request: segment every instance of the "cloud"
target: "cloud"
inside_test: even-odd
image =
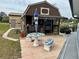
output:
[[[25,10],[22,9],[25,7],[23,5],[18,3],[17,1],[13,0],[0,0],[0,11],[8,12],[7,11],[9,12],[14,11],[20,12]],[[19,1],[20,0],[18,0],[18,1]]]
[[[27,7],[28,4],[37,3],[35,2],[45,1],[43,0],[0,0],[0,11],[11,12],[11,11],[18,12],[24,12],[24,11]],[[60,13],[62,16],[71,17],[72,17],[71,8],[70,10],[69,0],[46,0],[53,5],[54,5],[59,8]]]

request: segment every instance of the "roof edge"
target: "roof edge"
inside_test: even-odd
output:
[[[33,3],[28,5],[24,12],[22,16],[24,16],[27,12],[28,10],[31,6],[43,3],[47,3],[51,6],[57,9],[58,11],[59,9],[57,7],[51,4],[47,1],[40,1],[42,2]]]

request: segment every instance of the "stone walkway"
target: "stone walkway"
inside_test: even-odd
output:
[[[55,43],[54,47],[51,48],[53,49],[49,52],[48,52],[43,49],[43,45],[36,48],[35,48],[31,45],[33,45],[33,42],[30,42],[28,41],[24,38],[20,38],[21,49],[22,59],[53,59],[51,58],[56,59],[57,59],[60,52],[64,44],[64,38],[63,37],[54,35],[55,36],[51,35],[53,36],[46,36],[41,38],[43,41],[43,39],[46,40],[47,38],[51,38],[54,39]]]

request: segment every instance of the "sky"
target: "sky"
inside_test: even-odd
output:
[[[45,0],[0,0],[0,11],[6,12],[7,14],[11,12],[16,12],[23,13],[27,7],[29,3],[30,4],[40,2]],[[72,17],[71,8],[70,10],[69,0],[47,0],[47,1],[58,8],[60,12],[61,16],[62,16],[70,18]]]

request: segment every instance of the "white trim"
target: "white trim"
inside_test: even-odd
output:
[[[49,8],[41,7],[41,12],[40,10],[41,15],[49,15]],[[42,10],[44,9],[48,10],[48,13],[43,13]]]

